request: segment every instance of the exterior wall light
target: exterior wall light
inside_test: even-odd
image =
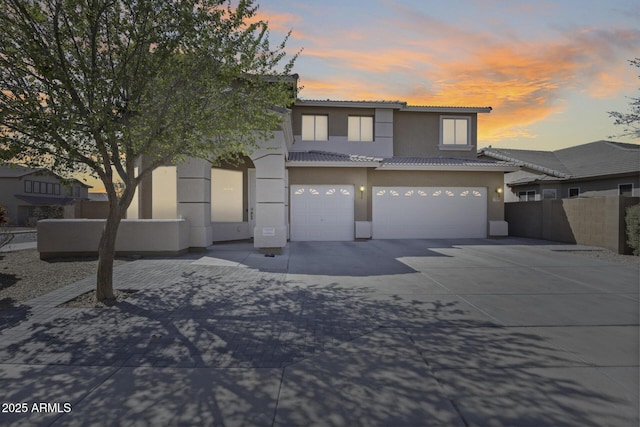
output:
[[[363,185],[362,184],[359,188],[361,194],[361,198],[362,200],[363,196],[365,190],[365,186]]]
[[[495,190],[498,195],[501,195],[503,193],[503,189],[504,188],[500,187]]]

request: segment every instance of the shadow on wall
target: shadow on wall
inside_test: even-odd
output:
[[[549,200],[545,201],[517,202],[505,204],[505,219],[509,225],[509,235],[537,239],[543,239],[551,241],[576,244],[576,240],[573,234],[571,225],[566,213],[563,208],[562,200]]]
[[[603,247],[621,254],[630,254],[631,251],[626,242],[625,225],[624,217],[626,208],[640,201],[639,197],[616,196],[590,197],[530,202],[518,202],[505,204],[505,219],[509,222],[509,235],[549,240],[553,241]]]
[[[501,420],[490,420],[502,425],[591,425],[597,417],[606,417],[613,425],[628,422],[606,395],[587,390],[575,380],[544,375],[534,369],[546,360],[558,367],[576,363],[568,354],[555,349],[538,336],[464,318],[467,309],[454,302],[406,300],[399,296],[380,300],[370,288],[344,289],[333,286],[312,286],[282,281],[283,274],[259,274],[239,268],[221,268],[219,276],[193,268],[167,286],[143,290],[113,308],[98,310],[79,310],[68,316],[29,325],[12,345],[0,344],[0,360],[2,372],[4,399],[9,402],[35,401],[72,403],[72,413],[3,414],[5,422],[50,422],[58,418],[63,423],[117,425],[121,419],[143,420],[149,424],[264,425],[275,425],[321,424],[405,425],[428,419],[443,425],[461,424],[460,415],[477,419],[500,413]],[[471,397],[471,388],[480,384],[489,387],[477,397]],[[258,368],[262,369],[186,369],[182,368]]]

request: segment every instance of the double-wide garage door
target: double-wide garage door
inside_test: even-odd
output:
[[[454,238],[486,238],[487,216],[487,190],[483,187],[372,187],[372,237],[376,239]],[[348,241],[354,239],[354,185],[291,185],[290,237],[292,241]]]
[[[487,223],[487,193],[486,188],[448,187],[373,187],[372,214],[373,226],[372,237],[378,239],[446,238],[485,238]]]

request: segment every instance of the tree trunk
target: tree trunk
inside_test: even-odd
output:
[[[115,244],[118,230],[122,217],[117,206],[110,206],[109,213],[101,237],[98,250],[99,257],[97,274],[96,301],[113,301],[114,297],[113,288],[113,267],[115,255]]]

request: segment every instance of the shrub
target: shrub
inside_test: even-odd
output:
[[[6,226],[8,225],[9,219],[6,215],[6,208],[0,204],[0,247],[2,247],[9,243],[13,238],[15,236],[7,231]]]
[[[60,205],[53,205],[51,206],[50,206],[47,212],[47,218],[56,219],[62,219],[64,216],[64,207]]]
[[[629,207],[626,211],[625,219],[626,225],[627,242],[632,249],[634,255],[640,255],[640,204]]]

